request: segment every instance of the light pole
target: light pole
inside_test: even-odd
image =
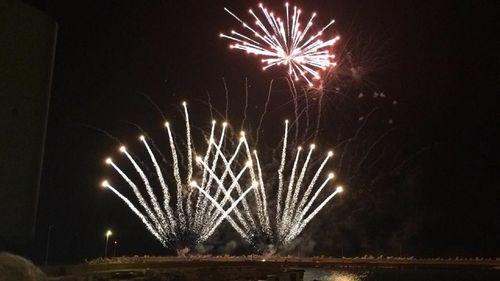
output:
[[[46,249],[45,256],[45,265],[48,265],[49,251],[50,245],[51,231],[53,227],[53,225],[49,225],[47,235]]]
[[[113,256],[114,257],[116,257],[116,251],[117,245],[117,241],[114,241]]]
[[[106,241],[105,246],[104,257],[107,258],[107,254],[108,244],[109,236],[113,235],[112,234],[112,231],[111,230],[107,230],[106,235],[105,233],[106,237]]]

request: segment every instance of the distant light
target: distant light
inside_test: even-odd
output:
[[[343,187],[342,186],[338,186],[336,189],[336,192],[341,193],[344,191]]]

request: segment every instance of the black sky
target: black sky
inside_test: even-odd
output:
[[[86,124],[108,129],[124,139],[136,138],[133,129],[121,120],[133,121],[155,131],[160,118],[139,92],[145,93],[158,103],[167,114],[182,100],[205,99],[205,90],[213,91],[215,103],[223,104],[221,77],[237,95],[243,90],[245,76],[249,78],[256,90],[265,93],[266,86],[276,73],[262,73],[256,60],[228,50],[226,41],[219,40],[218,33],[237,26],[234,20],[222,10],[225,5],[240,14],[258,3],[250,1],[46,1],[26,1],[44,11],[58,22],[59,28],[43,175],[41,186],[36,239],[25,251],[35,260],[42,260],[48,224],[53,224],[53,261],[76,261],[101,255],[104,241],[103,231],[109,226],[115,230],[121,254],[162,253],[162,249],[121,202],[97,186],[107,170],[102,163],[103,158],[116,148],[115,144],[95,131],[85,128]],[[500,256],[499,197],[498,107],[497,96],[499,83],[498,66],[498,47],[492,42],[497,34],[490,30],[495,24],[493,7],[484,1],[457,2],[429,1],[314,1],[296,2],[306,11],[316,10],[324,22],[331,18],[336,18],[336,31],[344,38],[349,31],[362,29],[364,34],[380,35],[390,58],[377,75],[377,87],[397,99],[400,105],[398,120],[406,135],[416,144],[415,151],[423,147],[429,148],[414,160],[410,174],[415,174],[414,193],[405,197],[397,191],[387,200],[399,201],[402,206],[413,206],[412,217],[416,229],[405,246],[405,254],[420,256]],[[352,246],[349,255],[390,254],[389,238],[379,231],[384,228],[384,217],[371,217],[366,220],[352,223],[365,226],[365,236],[380,235],[380,245]],[[312,253],[339,255],[338,245],[319,241]],[[326,233],[309,235],[313,240],[330,235],[350,240],[333,230],[335,226],[325,225]],[[389,213],[398,214],[395,204],[383,204]],[[272,4],[279,8],[282,2]]]

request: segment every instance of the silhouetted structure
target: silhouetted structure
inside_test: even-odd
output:
[[[0,2],[0,125],[2,131],[0,139],[0,249],[26,243],[32,239],[34,230],[46,130],[47,119],[57,28],[55,21],[43,13],[18,1],[8,0]]]

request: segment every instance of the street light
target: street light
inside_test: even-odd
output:
[[[54,225],[49,225],[47,235],[46,249],[45,256],[45,266],[49,265],[48,264],[49,254],[50,243],[51,237],[51,232]]]
[[[107,258],[107,257],[108,241],[110,236],[112,235],[112,231],[111,230],[107,230],[106,235],[105,233],[106,238],[105,249],[104,253],[104,257]]]
[[[116,251],[117,245],[117,241],[114,241],[113,258],[114,257],[116,257]]]

